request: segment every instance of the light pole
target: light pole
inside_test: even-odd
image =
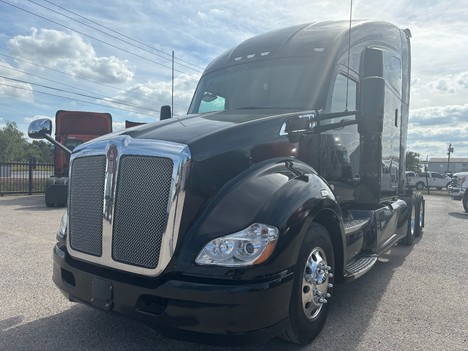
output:
[[[447,169],[447,173],[449,172],[450,164],[450,159],[451,153],[455,152],[454,151],[454,149],[451,144],[452,143],[449,143],[448,150],[448,160]]]

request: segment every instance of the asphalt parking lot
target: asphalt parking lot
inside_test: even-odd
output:
[[[51,279],[52,266],[51,259],[56,230],[63,212],[62,208],[49,209],[44,206],[43,195],[0,197],[0,350],[227,350],[451,350],[468,350],[468,214],[464,213],[461,202],[442,196],[426,195],[426,227],[421,238],[417,239],[413,247],[396,246],[382,258],[368,274],[351,283],[337,286],[328,321],[323,331],[315,341],[305,347],[297,347],[275,339],[262,344],[233,348],[202,345],[168,339],[137,323],[111,314],[107,314],[66,300],[55,287]]]

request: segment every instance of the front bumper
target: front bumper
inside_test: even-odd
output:
[[[242,344],[270,338],[279,332],[288,321],[290,295],[292,289],[293,277],[291,273],[281,274],[267,280],[251,282],[228,282],[211,279],[197,279],[193,277],[151,278],[129,275],[75,260],[69,256],[64,245],[58,244],[54,247],[53,262],[53,281],[68,299],[90,305],[105,310],[119,313],[142,322],[170,337],[208,343],[233,343]]]

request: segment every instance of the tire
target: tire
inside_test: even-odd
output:
[[[424,225],[425,213],[425,203],[422,194],[419,192],[414,195],[416,211],[416,220],[415,233],[414,231],[415,237],[420,237],[422,234]]]
[[[468,213],[468,190],[465,190],[465,193],[462,201],[463,205],[463,207],[466,213]]]
[[[46,184],[46,189],[50,186],[56,184],[58,178],[53,176],[48,178],[47,177]]]
[[[45,193],[45,203],[47,207],[54,207],[55,205],[55,203],[51,202],[49,199],[48,193],[47,189],[51,186],[56,184],[58,179],[58,178],[53,176],[48,178],[47,178],[46,182]]]
[[[416,200],[413,196],[408,204],[409,214],[407,224],[407,231],[406,235],[401,241],[402,244],[407,246],[411,246],[413,244],[416,230],[417,222],[417,215]]]
[[[45,194],[45,203],[47,207],[55,207],[55,202],[52,201],[50,193],[50,189],[47,189],[46,187]],[[56,177],[55,179],[57,179]],[[53,185],[52,183],[51,185]],[[55,185],[55,182],[54,183]]]
[[[286,340],[293,343],[305,345],[309,343],[319,334],[325,323],[329,309],[329,305],[328,301],[331,297],[333,285],[334,261],[334,256],[333,247],[327,230],[321,225],[313,222],[304,239],[294,271],[294,281],[291,295],[289,311],[289,325],[283,333],[282,337]]]
[[[69,184],[68,183],[68,177],[61,177],[57,179],[56,184],[65,185]]]
[[[416,188],[419,190],[420,190],[424,189],[425,185],[423,182],[419,182],[416,184]]]

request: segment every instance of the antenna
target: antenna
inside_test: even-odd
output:
[[[352,0],[350,0],[350,9],[349,26],[348,35],[347,64],[347,71],[346,90],[346,100],[345,111],[348,111],[348,105],[349,85],[349,75],[350,55],[351,35],[352,15]]]

